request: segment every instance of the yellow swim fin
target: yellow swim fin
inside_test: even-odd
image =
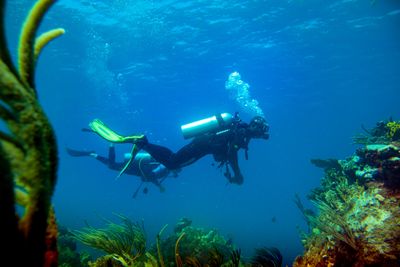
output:
[[[120,172],[117,178],[121,176],[131,164],[137,153],[139,152],[140,148],[137,144],[139,141],[144,139],[145,137],[144,135],[140,135],[124,136],[120,135],[114,131],[112,130],[107,126],[100,120],[98,119],[94,119],[93,121],[89,123],[89,125],[90,129],[101,137],[110,142],[115,143],[132,143],[133,145],[131,152],[131,157],[124,167]]]
[[[98,119],[94,119],[93,121],[89,123],[89,125],[90,129],[101,137],[105,139],[110,142],[117,143],[135,143],[139,140],[143,139],[145,137],[144,135],[140,135],[124,136],[118,134],[107,126],[100,120]]]

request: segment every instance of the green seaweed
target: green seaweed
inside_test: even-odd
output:
[[[146,238],[143,224],[137,223],[139,222],[134,223],[126,217],[121,215],[117,215],[122,220],[122,224],[117,224],[107,220],[107,228],[101,229],[97,229],[89,226],[81,230],[76,230],[72,232],[73,236],[79,241],[86,245],[105,252],[111,257],[110,261],[117,261],[123,266],[131,266],[145,253],[146,245]]]
[[[119,225],[113,223],[109,223],[109,227],[102,229],[96,229],[91,226],[80,231],[72,231],[76,239],[91,247],[102,250],[105,254],[88,265],[95,267],[110,266],[179,266],[224,266],[228,267],[251,266],[241,261],[241,253],[240,249],[234,249],[232,244],[219,235],[216,230],[207,231],[200,228],[196,228],[191,226],[188,219],[183,219],[185,227],[182,227],[182,220],[178,222],[175,228],[177,230],[165,239],[161,240],[161,235],[167,226],[164,226],[156,237],[156,243],[145,252],[145,241],[142,239],[142,245],[140,250],[137,249],[137,243],[134,239],[137,234],[128,234],[127,225],[133,225],[128,218],[122,216],[123,224]],[[130,248],[136,248],[130,252],[128,248],[122,249],[123,240],[130,240],[126,244],[131,244]],[[280,252],[276,248],[274,252]],[[155,255],[159,256],[157,260]]]
[[[51,204],[51,199],[56,182],[56,173],[58,162],[55,135],[51,125],[38,100],[37,93],[34,83],[35,67],[35,37],[37,30],[44,15],[55,1],[51,0],[40,0],[34,5],[26,19],[21,31],[18,50],[18,69],[14,66],[6,43],[4,22],[5,6],[5,1],[1,0],[0,5],[1,22],[0,27],[0,118],[9,130],[0,132],[0,160],[1,216],[3,223],[1,229],[5,232],[3,236],[7,249],[6,253],[18,254],[22,265],[39,266],[57,261],[57,252],[53,245],[56,241],[57,230]],[[57,36],[53,35],[41,43],[40,47]],[[17,214],[15,204],[22,205],[22,211]],[[41,51],[41,47],[37,51],[36,59]]]

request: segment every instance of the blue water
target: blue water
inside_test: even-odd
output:
[[[361,131],[361,124],[371,128],[376,121],[390,118],[400,119],[399,99],[400,69],[400,2],[396,0],[343,0],[339,1],[295,0],[165,1],[125,0],[81,1],[65,0],[56,2],[43,21],[40,32],[57,27],[65,28],[66,34],[53,42],[42,52],[37,68],[36,81],[40,100],[56,131],[59,148],[59,166],[57,187],[53,198],[58,222],[72,229],[84,227],[86,222],[94,226],[103,226],[101,218],[116,219],[112,213],[121,213],[134,220],[144,220],[149,243],[153,243],[156,235],[165,223],[169,225],[163,235],[169,234],[180,217],[190,217],[194,225],[208,229],[215,228],[241,248],[245,256],[251,256],[255,247],[274,246],[280,249],[287,264],[303,252],[297,228],[306,229],[302,216],[293,201],[297,192],[308,207],[307,194],[319,184],[323,172],[310,164],[310,158],[344,158],[351,155],[357,147],[350,138]],[[148,185],[149,193],[131,198],[139,183],[138,177],[124,176],[116,179],[117,174],[91,158],[71,158],[65,152],[66,146],[78,149],[92,149],[101,154],[107,153],[108,144],[97,136],[80,131],[94,118],[99,118],[122,134],[145,133],[151,142],[166,145],[175,151],[188,142],[181,137],[180,125],[221,112],[239,112],[245,122],[251,118],[227,92],[225,82],[232,71],[240,72],[242,79],[249,84],[251,97],[257,100],[271,127],[270,140],[255,140],[250,143],[248,161],[240,153],[239,158],[245,181],[242,186],[228,184],[221,171],[212,165],[213,159],[209,156],[184,169],[178,178],[165,180],[166,191],[162,194],[152,185]],[[32,1],[8,1],[6,27],[11,51],[14,56],[20,26]],[[130,146],[118,145],[117,150],[120,159]]]

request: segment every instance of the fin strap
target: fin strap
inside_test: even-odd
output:
[[[118,178],[122,175],[131,164],[136,155],[139,151],[140,150],[139,147],[135,144],[134,144],[131,151],[131,156],[130,158],[123,168],[119,173],[117,177]]]

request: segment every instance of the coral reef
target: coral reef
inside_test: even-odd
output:
[[[320,187],[313,190],[309,197],[318,210],[319,214],[307,213],[303,205],[298,204],[310,227],[310,233],[304,236],[303,242],[305,249],[304,255],[297,257],[293,266],[400,266],[400,193],[400,148],[397,137],[398,122],[388,121],[390,122],[381,122],[370,132],[370,136],[363,140],[364,147],[360,148],[350,157],[344,160],[333,161],[313,160],[320,167],[324,168],[325,174]]]
[[[279,267],[282,263],[282,257],[278,249],[274,248],[265,248],[257,249],[255,254],[249,263],[242,262],[240,249],[235,249],[231,242],[226,240],[215,230],[207,231],[203,229],[191,226],[191,219],[183,218],[176,224],[174,233],[162,240],[161,236],[167,225],[162,228],[156,238],[156,244],[152,245],[147,251],[142,250],[140,255],[136,252],[131,252],[130,261],[126,260],[121,260],[122,254],[116,246],[111,246],[111,243],[122,243],[121,238],[123,235],[127,239],[132,239],[124,234],[126,226],[114,225],[110,228],[97,230],[92,228],[81,231],[75,231],[75,238],[92,247],[102,250],[107,254],[97,259],[95,262],[89,262],[89,266],[97,267],[110,266],[118,267],[135,266],[152,266],[156,267],[175,266],[193,266],[198,267],[202,266],[215,267],[224,266],[228,267],[251,266]],[[127,218],[122,217],[125,225],[132,224]],[[128,257],[129,252],[125,249],[123,257]],[[104,249],[104,243],[108,243],[108,249]],[[88,235],[93,237],[88,238]]]
[[[391,118],[385,121],[380,121],[376,123],[375,127],[370,129],[366,129],[363,125],[362,128],[365,133],[363,134],[356,135],[353,139],[356,144],[364,144],[362,145],[371,144],[388,144],[393,142],[397,143],[400,142],[400,121],[395,121]]]
[[[57,148],[53,130],[46,116],[39,103],[34,83],[35,66],[40,52],[47,43],[65,31],[61,29],[57,29],[44,34],[35,40],[36,32],[45,13],[55,1],[51,0],[39,0],[32,8],[22,28],[19,42],[18,55],[18,69],[14,66],[6,43],[4,22],[5,6],[5,1],[0,1],[0,13],[1,17],[0,38],[0,118],[8,128],[7,132],[0,131],[0,205],[2,238],[7,248],[1,252],[7,255],[19,255],[19,266],[57,266],[57,230],[54,213],[51,207],[51,199],[56,182],[57,156]]]

